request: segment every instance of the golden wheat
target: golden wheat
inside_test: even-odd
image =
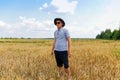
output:
[[[52,40],[12,40],[4,41],[6,40],[1,40],[0,45],[0,80],[60,80],[58,76],[58,69],[55,61],[54,56],[50,55],[52,43]],[[72,76],[73,76],[73,80],[120,80],[120,42],[118,41],[97,40],[96,40],[73,40],[72,43],[72,57],[69,58]]]

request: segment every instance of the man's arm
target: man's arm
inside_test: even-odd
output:
[[[67,38],[68,42],[68,55],[70,58],[71,54],[71,38],[69,37]]]
[[[55,37],[53,41],[53,42],[51,55],[55,54],[54,53],[54,50],[56,41]]]

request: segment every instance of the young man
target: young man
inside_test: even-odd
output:
[[[55,54],[55,57],[57,65],[59,68],[59,74],[61,75],[62,71],[62,67],[64,64],[65,71],[67,74],[69,80],[71,80],[71,74],[69,64],[68,57],[72,56],[71,55],[71,40],[70,35],[67,29],[63,28],[65,25],[65,23],[63,19],[59,18],[55,18],[54,21],[54,23],[57,27],[57,29],[54,33],[54,40],[52,50],[52,55]]]

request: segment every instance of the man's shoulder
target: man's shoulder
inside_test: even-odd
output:
[[[56,29],[54,32],[54,35],[57,31]]]
[[[57,30],[53,31],[56,32],[57,32]]]
[[[64,31],[68,31],[68,29],[64,28],[63,29]]]
[[[68,32],[68,29],[64,28],[63,29],[64,32]]]

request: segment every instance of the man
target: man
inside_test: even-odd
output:
[[[68,57],[72,56],[71,55],[71,40],[70,35],[67,29],[63,28],[65,25],[65,23],[63,19],[59,18],[55,18],[54,21],[54,23],[57,27],[57,29],[54,33],[54,40],[52,50],[52,55],[55,54],[55,57],[57,65],[59,68],[59,73],[61,76],[62,72],[62,68],[63,64],[64,66],[66,74],[67,72],[68,80],[71,80],[71,74],[69,64]]]

